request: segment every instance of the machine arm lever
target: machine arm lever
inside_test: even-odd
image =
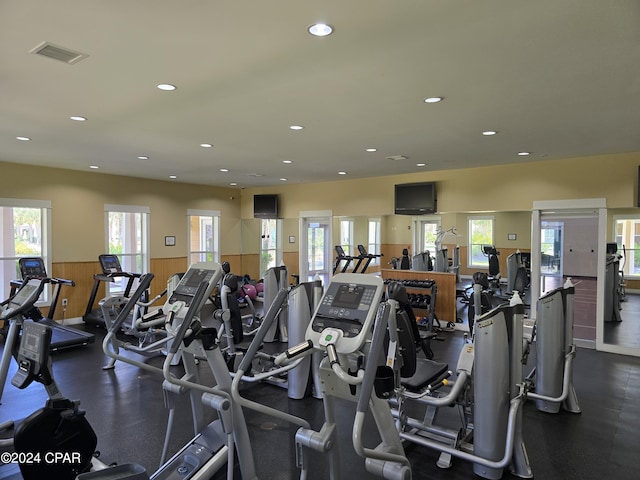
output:
[[[286,363],[290,360],[294,358],[299,356],[304,355],[313,350],[314,346],[312,340],[307,340],[299,344],[288,349],[280,354],[275,358],[274,362],[278,367]]]

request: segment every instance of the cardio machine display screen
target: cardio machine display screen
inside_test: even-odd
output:
[[[342,330],[345,337],[355,337],[359,334],[372,306],[376,291],[376,287],[372,285],[339,283],[334,282],[329,285],[328,289],[319,306],[312,324],[312,329],[317,332],[330,327]]]
[[[23,279],[30,278],[44,278],[47,276],[45,267],[42,259],[36,258],[27,258],[20,260],[20,268]]]
[[[114,273],[118,273],[122,271],[121,265],[119,260],[116,255],[101,255],[99,258],[104,275],[105,274]]]
[[[209,282],[214,274],[214,270],[198,269],[189,269],[177,287],[174,293],[191,296],[195,295],[199,285],[203,282]]]
[[[20,307],[25,304],[31,301],[39,287],[35,285],[28,284],[19,290],[19,291],[11,300],[9,304],[11,306],[14,308]]]
[[[360,287],[354,286],[342,285],[337,291],[332,303],[332,306],[336,307],[352,309],[357,309],[364,294],[364,289]]]

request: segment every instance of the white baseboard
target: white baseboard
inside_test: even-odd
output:
[[[72,317],[62,320],[57,320],[57,322],[61,324],[66,326],[69,325],[75,325],[82,324],[83,322],[82,317]]]

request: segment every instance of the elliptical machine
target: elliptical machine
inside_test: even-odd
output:
[[[331,480],[340,478],[340,448],[336,441],[336,407],[339,400],[356,403],[356,411],[352,429],[353,448],[358,455],[364,458],[365,467],[368,472],[385,479],[406,480],[411,479],[411,469],[387,402],[389,388],[393,388],[394,378],[399,371],[388,364],[399,366],[400,349],[384,353],[387,333],[391,341],[397,344],[399,332],[388,303],[381,304],[384,288],[383,281],[379,277],[344,273],[334,276],[325,293],[306,331],[305,341],[287,350],[276,359],[276,364],[281,365],[298,361],[315,352],[327,353],[319,366],[322,383],[325,420],[319,432],[303,426],[295,435],[298,467],[302,469],[301,478],[305,476],[310,466],[309,452],[313,450],[328,455],[329,473]],[[381,442],[374,449],[363,446],[363,428],[365,416],[369,413],[373,416]],[[234,388],[234,398],[248,406],[239,395],[238,389]]]

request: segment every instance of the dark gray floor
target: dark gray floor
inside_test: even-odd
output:
[[[640,348],[640,295],[636,293],[627,293],[624,298],[624,301],[620,303],[620,310],[621,322],[605,322],[604,327],[604,343],[617,345],[622,347],[635,348]]]
[[[525,407],[524,420],[525,441],[535,478],[546,480],[597,479],[635,480],[640,477],[640,359],[579,349],[575,363],[574,383],[582,411],[579,415],[569,413],[547,414],[538,412],[530,401]],[[96,344],[54,355],[54,371],[61,391],[71,398],[80,400],[98,435],[102,459],[107,462],[138,462],[152,472],[158,465],[165,432],[166,412],[163,403],[160,377],[119,362],[113,372],[100,369],[106,361],[100,342],[103,330],[86,327],[97,334]],[[296,428],[267,417],[248,412],[247,416],[259,478],[271,480],[286,480],[300,477],[295,467],[293,438]],[[285,390],[269,385],[260,385],[246,391],[247,396],[308,419],[318,429],[323,419],[322,402],[312,398],[297,401],[288,399]],[[412,463],[414,479],[466,479],[475,477],[470,464],[458,460],[450,470],[441,470],[435,466],[436,452],[413,446],[406,449]],[[43,405],[46,396],[41,385],[33,385],[22,392],[7,384],[0,409],[0,421],[22,417]],[[349,436],[352,424],[353,406],[340,403],[339,444],[343,478],[363,479],[372,478],[363,471],[361,459],[353,453]],[[433,342],[437,358],[454,365],[463,341],[461,332],[444,332],[445,342]],[[185,399],[180,406],[172,447],[176,449],[191,437],[189,409]],[[328,478],[325,458],[315,454],[311,459],[310,480]],[[149,360],[159,366],[161,359]],[[513,478],[506,472],[503,478]]]

